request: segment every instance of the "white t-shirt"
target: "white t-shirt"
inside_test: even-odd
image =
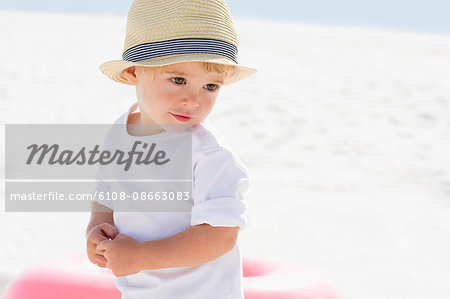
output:
[[[192,128],[192,212],[114,212],[114,222],[119,232],[127,234],[139,241],[145,241],[161,239],[181,232],[192,226],[206,223],[212,226],[234,227],[239,226],[241,230],[246,225],[245,209],[242,194],[248,187],[248,179],[247,172],[241,161],[214,136],[211,129],[207,129],[205,124],[200,124]],[[241,253],[237,241],[235,247],[230,251],[216,259],[200,265],[152,270],[147,270],[131,275],[116,278],[116,285],[121,292],[124,299],[135,299],[162,298],[166,299],[193,298],[243,298]],[[122,134],[115,134],[107,138],[106,143],[112,144],[121,143],[121,139],[130,137],[126,129],[129,114],[135,111],[137,107],[137,102],[130,109],[120,116],[115,124],[124,124]],[[133,184],[109,184],[103,181],[97,181],[97,191],[111,191],[120,192],[128,188],[134,188]],[[159,145],[176,146],[169,143],[174,140],[169,138],[170,134],[162,133],[143,137],[150,144],[155,141]],[[115,201],[101,201],[100,203],[114,210]],[[138,190],[126,190],[133,192]]]

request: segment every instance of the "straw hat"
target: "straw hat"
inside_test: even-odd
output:
[[[202,61],[235,66],[235,71],[225,79],[225,84],[230,84],[243,79],[255,73],[255,69],[238,65],[237,60],[238,39],[228,7],[224,0],[181,0],[177,1],[135,0],[128,13],[126,37],[124,45],[123,60],[115,60],[104,63],[100,66],[100,70],[111,79],[124,84],[130,84],[121,72],[132,66],[160,66],[189,61]]]

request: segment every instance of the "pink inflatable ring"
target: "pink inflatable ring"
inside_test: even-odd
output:
[[[121,293],[115,286],[113,273],[108,269],[100,268],[90,263],[85,255],[78,255],[65,258],[57,259],[41,263],[23,273],[11,282],[3,299],[121,299]],[[337,287],[318,273],[305,268],[253,259],[243,258],[244,294],[246,299],[283,299],[287,298],[298,299],[342,299],[343,297]]]

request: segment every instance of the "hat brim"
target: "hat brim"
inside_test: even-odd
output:
[[[232,84],[248,77],[258,71],[255,69],[239,65],[230,59],[221,56],[210,54],[179,54],[177,55],[173,55],[149,59],[136,62],[132,62],[120,60],[109,61],[102,64],[99,68],[106,76],[115,81],[120,83],[132,85],[123,75],[123,71],[128,68],[134,66],[143,66],[152,67],[169,65],[184,62],[192,62],[196,61],[203,62],[208,62],[233,66],[235,67],[235,72],[232,72],[225,80],[224,85]]]

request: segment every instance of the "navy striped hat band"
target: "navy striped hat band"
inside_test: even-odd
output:
[[[148,59],[177,54],[213,54],[227,57],[237,63],[237,47],[230,43],[221,40],[211,39],[188,38],[186,39],[178,39],[146,43],[135,46],[125,51],[122,56],[124,61],[136,62]]]

